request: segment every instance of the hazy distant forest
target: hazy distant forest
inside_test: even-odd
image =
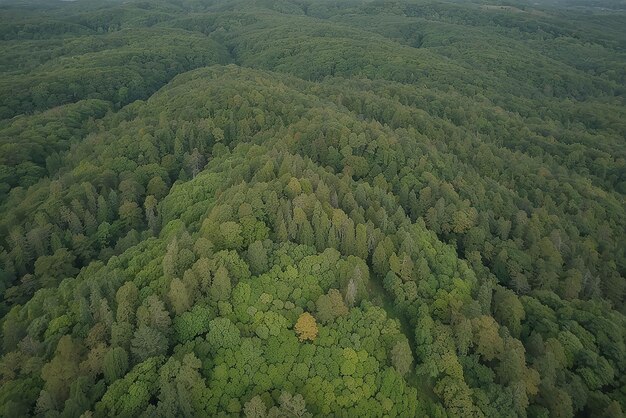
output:
[[[202,417],[206,416],[283,417],[623,417],[626,410],[626,6],[623,0],[560,0],[517,2],[502,0],[153,0],[2,1],[0,5],[0,417]]]

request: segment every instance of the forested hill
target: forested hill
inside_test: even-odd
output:
[[[623,417],[626,410],[626,14],[621,1],[490,2],[315,0],[48,1],[0,2],[0,417],[178,417],[223,416],[268,417]]]

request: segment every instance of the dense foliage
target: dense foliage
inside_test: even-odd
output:
[[[191,0],[110,2],[83,1],[0,4],[0,231],[0,416],[88,417],[93,416],[429,416],[433,417],[530,416],[622,416],[626,408],[626,106],[626,15],[619,2],[463,3],[436,1]]]

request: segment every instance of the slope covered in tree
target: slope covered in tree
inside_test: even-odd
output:
[[[579,11],[558,6],[515,5],[520,12],[477,4],[402,2],[236,2],[75,3],[4,7],[0,13],[13,19],[3,27],[1,96],[13,99],[0,114],[0,274],[2,341],[0,407],[1,416],[432,416],[620,416],[625,409],[626,319],[624,315],[626,230],[624,125],[623,12]],[[88,80],[100,70],[109,72],[97,88]],[[138,82],[121,97],[130,70]],[[576,28],[584,13],[591,14],[586,32]]]

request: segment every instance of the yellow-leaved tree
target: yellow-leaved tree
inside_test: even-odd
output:
[[[312,315],[307,312],[303,312],[299,317],[295,325],[295,330],[299,337],[300,341],[310,340],[313,341],[317,337],[318,331],[316,320]]]

